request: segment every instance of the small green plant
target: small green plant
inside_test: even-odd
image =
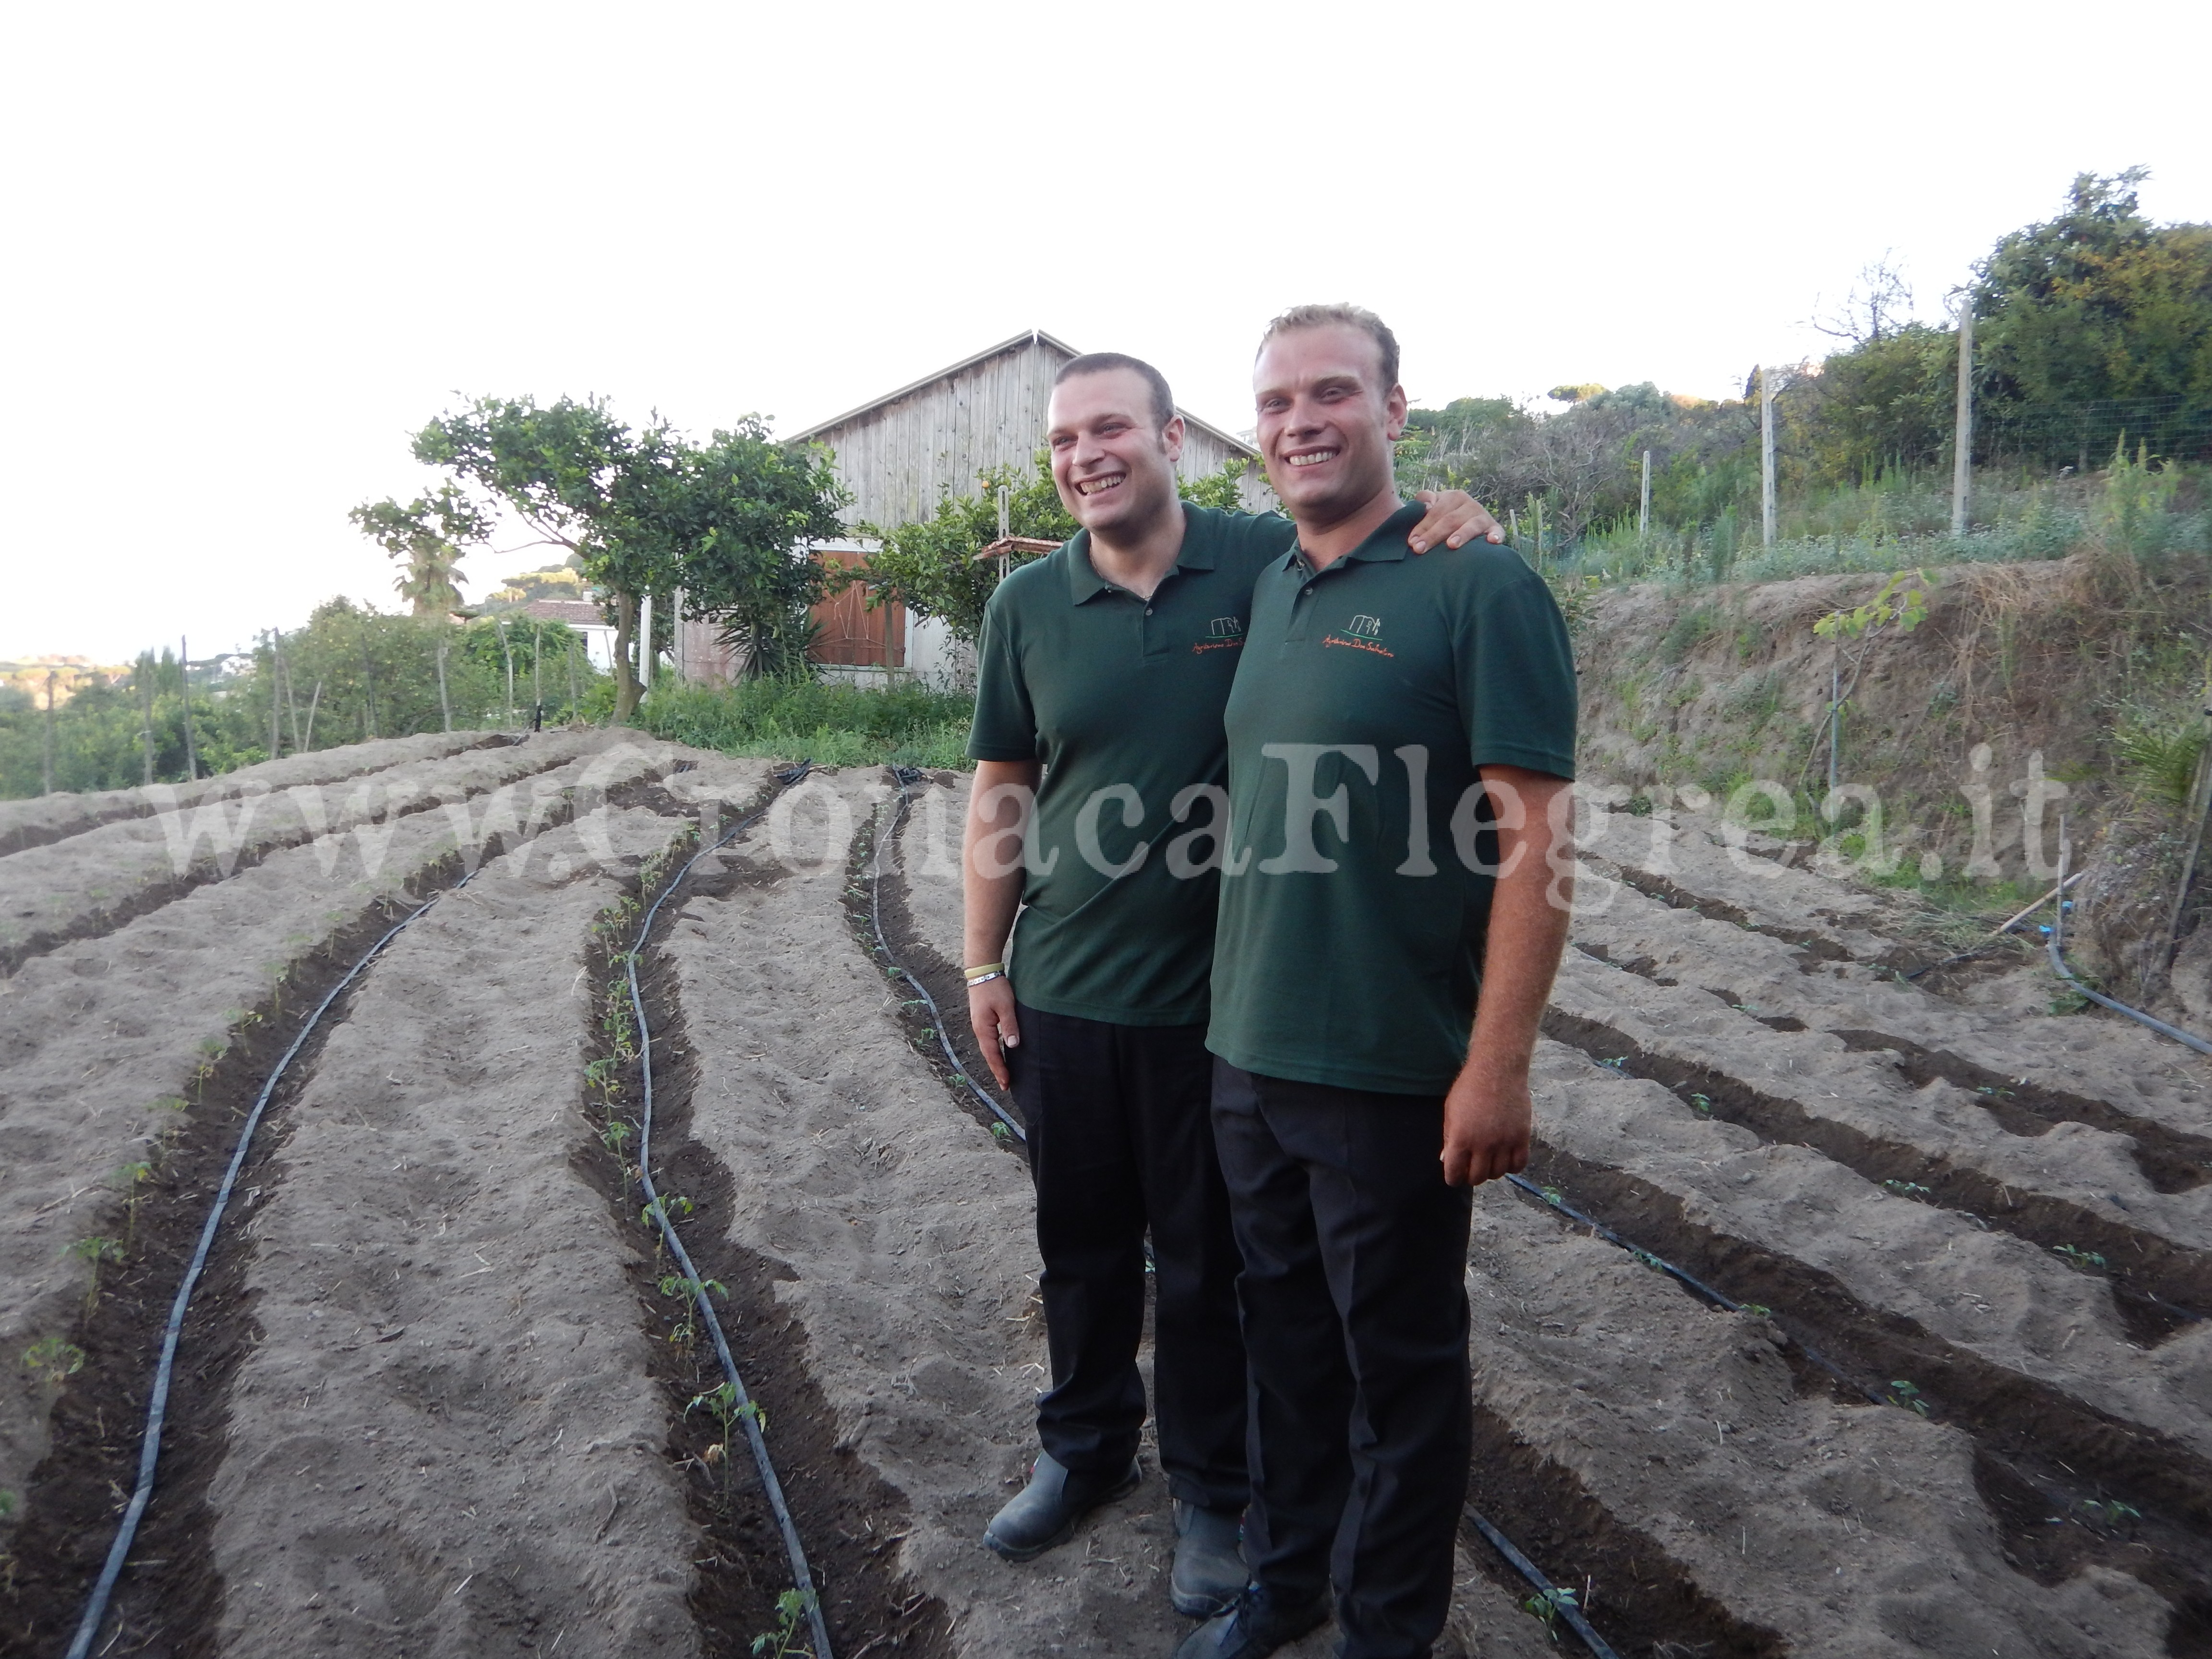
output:
[[[2094,1271],[2105,1269],[2107,1260],[2100,1253],[2081,1249],[2070,1244],[2059,1244],[2052,1247],[2054,1253],[2059,1255],[2071,1265],[2083,1271]]]
[[[11,1491],[0,1488],[0,1520],[4,1520],[12,1516],[18,1504],[17,1494]]]
[[[143,1196],[140,1188],[151,1176],[154,1166],[149,1162],[140,1161],[121,1166],[115,1173],[116,1179],[121,1182],[125,1194],[126,1231],[125,1247],[127,1251],[135,1238],[136,1212]]]
[[[1562,1613],[1569,1609],[1578,1609],[1577,1593],[1572,1589],[1553,1586],[1525,1599],[1522,1604],[1523,1609],[1539,1620],[1554,1642],[1559,1640],[1557,1626]]]
[[[1902,1408],[1911,1409],[1924,1418],[1929,1414],[1929,1408],[1916,1385],[1908,1381],[1899,1379],[1890,1382],[1891,1403]]]
[[[669,1340],[674,1345],[689,1349],[697,1339],[698,1330],[695,1315],[701,1294],[718,1294],[727,1299],[727,1287],[714,1279],[700,1279],[677,1274],[667,1274],[659,1279],[659,1286],[661,1295],[683,1297]]]
[[[1710,1097],[1703,1093],[1693,1092],[1688,1097],[1694,1113],[1702,1117],[1710,1117],[1712,1114],[1712,1103]]]
[[[1626,1063],[1626,1056],[1616,1056],[1598,1060],[1598,1064],[1620,1071],[1625,1070]]]
[[[1753,1303],[1740,1304],[1740,1310],[1745,1314],[1755,1317],[1767,1317],[1771,1316],[1771,1309],[1765,1305]]]
[[[1930,1195],[1932,1190],[1924,1185],[1899,1179],[1886,1179],[1881,1184],[1884,1188],[1899,1196],[1908,1198],[1924,1198]]]
[[[2115,1526],[2125,1520],[2141,1520],[2141,1511],[2133,1506],[2119,1500],[2083,1499],[2078,1505],[2094,1522],[2104,1526]]]
[[[1547,1185],[1540,1188],[1541,1196],[1547,1204],[1556,1208],[1564,1206],[1565,1201],[1564,1195],[1560,1189],[1553,1186]]]
[[[125,1248],[122,1242],[107,1236],[94,1235],[80,1239],[65,1247],[64,1253],[89,1263],[91,1269],[91,1281],[87,1297],[87,1312],[90,1312],[97,1306],[101,1268],[104,1264],[122,1262],[125,1259]]]
[[[688,1199],[678,1194],[659,1195],[641,1209],[641,1224],[657,1230],[664,1218],[672,1225],[676,1221],[689,1218],[697,1207]]]
[[[815,1606],[814,1591],[793,1589],[783,1591],[777,1600],[777,1629],[756,1636],[750,1649],[757,1659],[813,1659],[813,1650],[801,1631]]]
[[[623,1120],[610,1116],[601,1131],[600,1137],[603,1144],[611,1153],[620,1158],[624,1155],[627,1145],[633,1134],[630,1125]]]
[[[996,1141],[1002,1145],[1006,1144],[1012,1140],[1012,1132],[1006,1124],[1002,1121],[994,1121],[990,1127],[990,1132]]]
[[[87,1359],[84,1351],[57,1336],[47,1336],[33,1344],[21,1356],[23,1367],[50,1386],[58,1387],[70,1376],[81,1371]]]
[[[1638,1249],[1632,1252],[1637,1261],[1655,1272],[1666,1273],[1668,1267],[1662,1259],[1650,1252]]]

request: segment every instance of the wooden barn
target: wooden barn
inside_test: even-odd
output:
[[[945,495],[973,495],[982,471],[1006,465],[1028,465],[1042,444],[1053,376],[1079,350],[1042,330],[1030,329],[793,436],[822,443],[836,453],[837,471],[855,498],[845,517],[854,525],[893,526],[928,518]],[[850,590],[815,613],[823,630],[815,653],[826,668],[872,679],[886,671],[906,671],[945,684],[961,682],[968,672],[947,631],[934,620],[913,624],[896,605],[869,611],[859,590]],[[1187,432],[1180,471],[1188,478],[1210,475],[1234,459],[1255,463],[1246,489],[1256,510],[1272,501],[1249,444],[1181,410]],[[876,544],[857,538],[817,550],[845,565],[860,562]]]

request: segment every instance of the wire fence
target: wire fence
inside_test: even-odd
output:
[[[2108,463],[2119,448],[2170,460],[2212,460],[2212,398],[2166,396],[2027,406],[1990,402],[1976,412],[1977,460],[2072,467],[2084,472]]]

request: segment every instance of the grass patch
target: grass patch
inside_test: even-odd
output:
[[[930,768],[969,768],[966,752],[972,702],[965,695],[939,692],[915,684],[868,690],[806,680],[762,680],[718,690],[672,684],[655,688],[639,708],[635,723],[656,737],[733,755],[788,760],[810,759],[818,765],[842,767],[890,763]]]

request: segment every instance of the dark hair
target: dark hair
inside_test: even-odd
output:
[[[1261,351],[1275,335],[1295,330],[1335,325],[1349,326],[1366,332],[1376,345],[1382,373],[1381,392],[1386,392],[1399,382],[1400,347],[1391,329],[1374,313],[1348,303],[1300,305],[1285,312],[1269,324],[1260,343]]]
[[[1076,356],[1061,366],[1054,376],[1054,386],[1076,376],[1123,370],[1133,372],[1140,376],[1149,386],[1155,427],[1161,431],[1176,416],[1172,393],[1166,378],[1153,366],[1133,356],[1115,352],[1096,352]]]

